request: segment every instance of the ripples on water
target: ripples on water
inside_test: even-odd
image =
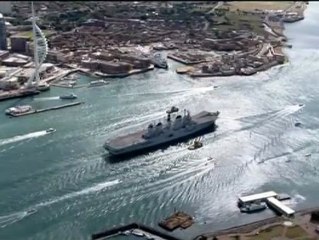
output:
[[[156,227],[157,222],[177,208],[193,214],[197,220],[196,227],[174,233],[186,240],[202,231],[209,231],[271,215],[270,211],[259,215],[242,217],[236,206],[237,195],[272,190],[289,193],[294,197],[288,204],[297,208],[313,205],[319,194],[313,192],[318,182],[317,160],[318,128],[317,98],[319,89],[317,82],[319,69],[317,62],[319,55],[317,45],[319,33],[303,30],[318,16],[316,4],[311,3],[305,21],[287,26],[288,35],[294,48],[286,50],[290,57],[290,63],[247,78],[236,77],[198,80],[177,75],[173,72],[178,64],[171,62],[171,71],[161,70],[114,81],[105,87],[73,90],[86,104],[75,108],[14,119],[0,118],[0,168],[2,172],[0,176],[0,239],[87,239],[89,234],[114,225],[137,221]],[[193,114],[201,110],[221,111],[217,131],[204,136],[204,147],[195,151],[187,151],[187,142],[135,157],[127,161],[111,162],[101,146],[106,139],[143,127],[149,122],[163,117],[163,112],[172,105],[190,109]],[[40,98],[20,102],[44,105],[62,94],[66,94],[67,90],[54,88]],[[40,130],[55,127],[58,131],[46,136],[45,132]],[[14,105],[15,101],[0,104],[1,109]],[[301,28],[305,36],[294,36]],[[302,127],[294,127],[295,122],[302,122]],[[301,108],[298,103],[305,103]],[[310,157],[304,156],[312,152]]]

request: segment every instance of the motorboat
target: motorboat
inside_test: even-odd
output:
[[[301,126],[301,123],[300,122],[296,122],[295,125],[297,127]]]
[[[50,128],[46,130],[46,133],[52,133],[56,131],[56,129],[52,128]]]
[[[202,139],[199,138],[197,139],[195,139],[192,144],[192,146],[191,144],[188,148],[188,150],[194,150],[202,147],[203,145],[201,141],[200,140]]]
[[[240,208],[240,211],[246,213],[252,213],[262,211],[266,209],[267,207],[266,203],[262,202],[260,203],[252,203],[244,206]]]
[[[139,237],[144,237],[145,235],[143,232],[137,229],[135,229],[131,231],[131,235],[132,234]]]
[[[89,87],[103,86],[104,85],[109,84],[109,82],[104,80],[98,80],[96,81],[91,81],[89,85]]]
[[[78,97],[76,95],[72,93],[72,94],[67,95],[63,95],[58,98],[62,99],[75,99]]]

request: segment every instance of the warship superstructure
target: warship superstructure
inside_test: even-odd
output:
[[[171,109],[167,111],[167,116],[164,123],[160,122],[156,124],[149,124],[146,129],[112,139],[108,141],[104,144],[104,148],[112,155],[125,155],[148,150],[157,147],[161,147],[161,146],[191,137],[204,131],[213,130],[215,126],[215,122],[220,112],[211,112],[203,111],[195,115],[191,116],[189,110],[184,110],[183,116],[178,113],[179,109],[173,106]]]

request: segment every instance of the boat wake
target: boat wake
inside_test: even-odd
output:
[[[5,227],[21,220],[35,213],[42,207],[48,206],[53,204],[59,202],[79,196],[101,191],[108,187],[115,185],[121,182],[117,178],[116,180],[110,181],[105,182],[94,185],[92,187],[86,188],[82,190],[74,192],[43,202],[40,203],[33,206],[26,210],[3,216],[0,216],[0,228],[4,228]]]
[[[116,97],[130,96],[143,95],[151,95],[172,94],[183,93],[188,92],[192,94],[195,93],[202,93],[214,90],[215,88],[214,86],[210,86],[208,87],[200,87],[184,89],[177,90],[171,91],[161,91],[149,92],[145,92],[141,93],[141,92],[126,94],[116,95],[112,95],[108,96],[113,98]]]
[[[30,133],[23,135],[17,135],[17,136],[5,139],[0,139],[0,146],[17,142],[29,139],[40,137],[45,135],[48,134],[44,129],[43,131],[39,131],[31,133]]]

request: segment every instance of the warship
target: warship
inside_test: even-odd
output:
[[[111,139],[104,144],[104,148],[113,156],[137,154],[139,152],[144,152],[155,148],[159,148],[165,145],[180,141],[210,130],[215,130],[215,122],[219,115],[219,111],[213,112],[202,111],[195,115],[191,116],[189,111],[185,109],[183,116],[179,113],[179,109],[173,106],[170,110],[166,111],[167,115],[164,122],[159,122],[156,124],[149,124],[147,128],[133,133]]]

